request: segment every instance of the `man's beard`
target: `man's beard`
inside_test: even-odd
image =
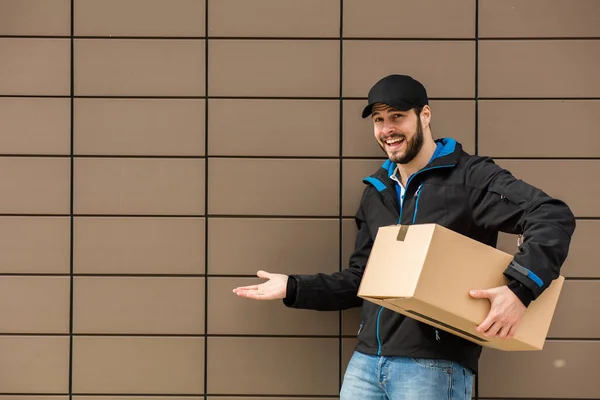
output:
[[[389,159],[393,162],[397,164],[406,164],[410,162],[417,156],[421,149],[424,143],[424,139],[422,127],[420,120],[421,119],[417,119],[417,129],[411,140],[405,138],[406,144],[406,149],[404,153],[399,155],[388,154]],[[385,145],[379,144],[383,151],[387,154],[385,149]],[[391,136],[391,138],[397,137],[399,136]]]

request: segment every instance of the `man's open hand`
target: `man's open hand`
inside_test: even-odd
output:
[[[259,300],[267,300],[282,299],[286,297],[286,293],[288,277],[287,275],[270,273],[261,270],[256,273],[259,278],[269,279],[267,281],[261,284],[235,288],[233,292],[239,296]]]
[[[512,338],[520,320],[526,310],[525,306],[513,292],[506,286],[501,286],[495,288],[484,290],[474,290],[470,291],[471,297],[479,299],[490,299],[491,307],[487,317],[476,329],[488,337]]]

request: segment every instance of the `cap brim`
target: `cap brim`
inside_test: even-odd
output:
[[[362,117],[363,119],[368,117],[372,112],[372,110],[373,104],[369,104],[363,109],[362,113]]]
[[[384,104],[394,108],[400,111],[407,111],[411,109],[416,107],[415,105],[409,104],[405,102],[383,101],[376,101],[369,104],[363,109],[362,114],[362,118],[365,118],[371,115],[373,106],[376,104]]]

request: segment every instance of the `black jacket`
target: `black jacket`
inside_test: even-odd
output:
[[[400,207],[398,185],[390,178],[396,166],[388,160],[372,175],[364,179],[365,187],[355,219],[358,229],[354,251],[347,269],[333,274],[292,275],[288,282],[288,292],[284,302],[288,307],[319,310],[342,310],[362,305],[362,323],[359,329],[357,350],[369,354],[449,359],[457,362],[477,372],[481,346],[356,297],[360,282],[378,228],[398,223],[407,224],[436,223],[491,246],[496,246],[499,231],[523,235],[523,242],[513,260],[503,273],[511,280],[509,286],[526,305],[539,296],[559,274],[560,269],[567,255],[576,220],[567,205],[536,188],[514,177],[509,171],[502,169],[487,157],[468,155],[454,139],[436,140],[437,149],[428,165],[410,177],[407,182],[404,201]]]

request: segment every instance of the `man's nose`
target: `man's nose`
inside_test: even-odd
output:
[[[388,135],[394,133],[394,128],[393,124],[388,123],[384,123],[382,130],[382,132],[384,135]]]

